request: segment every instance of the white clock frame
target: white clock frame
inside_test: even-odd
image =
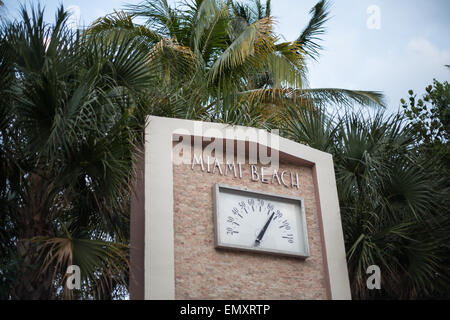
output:
[[[274,193],[252,190],[245,188],[240,188],[223,184],[215,184],[213,187],[213,205],[214,233],[215,247],[217,248],[260,253],[278,255],[295,257],[305,259],[309,257],[309,247],[305,207],[303,198],[276,194]],[[223,242],[219,239],[219,219],[218,219],[220,204],[220,189],[230,190],[242,194],[247,194],[267,199],[268,198],[276,199],[280,201],[286,200],[291,201],[298,202],[300,207],[301,234],[304,246],[303,251],[299,254],[281,250],[260,248],[254,247],[234,245]]]

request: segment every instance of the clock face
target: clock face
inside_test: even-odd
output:
[[[302,199],[259,192],[249,191],[217,184],[214,188],[215,204],[215,233],[216,247],[255,251],[259,252],[294,256],[305,258],[309,256],[309,250],[307,236],[305,213]]]

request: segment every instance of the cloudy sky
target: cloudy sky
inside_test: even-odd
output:
[[[450,0],[333,0],[331,4],[331,18],[327,24],[327,32],[323,37],[323,50],[319,62],[311,62],[309,66],[310,87],[338,87],[342,88],[381,91],[385,94],[389,111],[398,111],[400,98],[407,97],[407,92],[410,88],[419,93],[424,92],[424,88],[435,78],[440,81],[449,80],[450,70],[443,65],[450,65],[450,20],[447,16],[450,12]],[[73,11],[73,23],[88,24],[98,17],[123,7],[127,3],[137,3],[141,0],[40,0],[46,9],[47,20],[52,22],[57,4],[62,3]],[[313,0],[272,0],[273,16],[277,22],[276,31],[283,36],[285,40],[293,40],[298,36],[308,20],[309,11],[317,1]],[[20,3],[35,3],[35,0],[3,0],[6,8],[2,12],[11,17],[16,16]]]

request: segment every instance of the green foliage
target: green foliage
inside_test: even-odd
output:
[[[138,49],[139,41],[121,33],[107,38],[102,34],[87,38],[65,26],[68,15],[62,6],[58,10],[53,26],[43,22],[43,11],[38,7],[30,12],[22,8],[22,20],[2,26],[0,37],[0,93],[0,153],[1,257],[1,298],[40,299],[70,297],[63,287],[67,265],[80,264],[84,290],[76,294],[78,298],[108,298],[115,288],[127,286],[128,271],[127,264],[129,230],[129,190],[135,145],[140,144],[145,113],[140,104],[141,92],[151,83],[151,71],[147,64],[148,54]]]
[[[177,2],[173,6],[164,0],[147,0],[135,5],[128,5],[126,12],[116,12],[99,19],[88,28],[87,34],[112,34],[125,31],[141,40],[143,50],[152,52],[152,66],[158,70],[157,75],[164,86],[151,88],[147,93],[159,101],[152,113],[166,116],[235,123],[235,119],[248,119],[241,116],[243,112],[251,114],[260,113],[263,127],[270,123],[275,123],[283,117],[283,109],[287,104],[294,105],[297,100],[308,101],[312,104],[350,105],[355,103],[373,106],[383,106],[383,101],[381,93],[338,89],[309,89],[307,85],[307,57],[317,59],[321,47],[318,42],[329,14],[328,1],[320,0],[311,11],[311,19],[297,40],[290,42],[279,42],[281,37],[273,32],[274,21],[271,15],[271,3],[257,0],[243,2],[211,0]],[[137,16],[145,21],[143,25],[134,24],[131,19]],[[245,120],[244,125],[256,124]]]
[[[329,3],[324,0],[320,1],[311,9],[310,14],[312,14],[312,18],[301,34],[296,41],[307,55],[313,59],[317,61],[321,47],[318,43],[320,36],[324,34],[325,32],[324,24],[328,21],[329,7]]]
[[[417,99],[417,95],[411,90],[409,92],[409,104],[403,98],[401,101],[404,113],[410,122],[413,128],[417,145],[416,151],[442,176],[450,177],[450,146],[449,142],[450,134],[450,84],[446,81],[442,83],[434,80],[433,85],[428,86],[425,93],[421,98]],[[446,185],[450,186],[450,182]]]
[[[446,81],[443,83],[434,80],[433,85],[428,86],[422,98],[417,99],[417,95],[410,89],[409,94],[408,105],[405,100],[401,99],[402,106],[406,115],[411,122],[416,132],[418,142],[426,144],[439,143],[445,143],[450,137],[450,84]]]

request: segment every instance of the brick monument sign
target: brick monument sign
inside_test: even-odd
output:
[[[288,140],[262,130],[212,123],[154,117],[148,117],[144,157],[138,163],[131,217],[131,262],[130,295],[134,299],[351,299],[333,163],[331,155]]]

